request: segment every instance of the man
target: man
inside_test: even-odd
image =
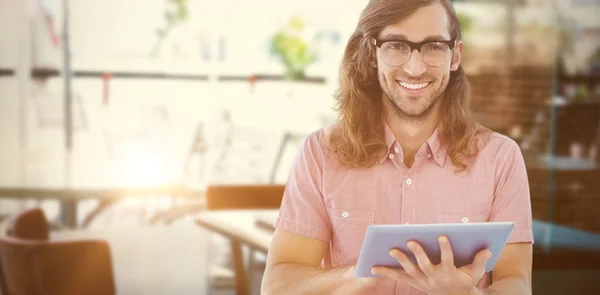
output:
[[[287,185],[269,254],[262,288],[263,294],[531,294],[532,244],[531,209],[527,176],[522,155],[515,141],[476,125],[468,108],[470,88],[460,64],[463,44],[456,14],[449,0],[371,0],[362,13],[356,30],[349,40],[341,69],[341,85],[337,96],[340,118],[335,126],[315,132],[308,137],[296,161]],[[416,242],[408,245],[418,260],[414,265],[402,251],[390,249],[390,255],[396,258],[405,271],[374,267],[373,273],[383,274],[383,278],[356,278],[353,273],[366,228],[372,224],[444,223],[449,222],[487,222],[514,221],[515,227],[492,273],[493,280],[490,286],[490,275],[484,273],[484,265],[491,254],[487,249],[477,253],[472,264],[459,268],[454,267],[451,245],[446,237],[440,237],[442,263],[434,265]]]

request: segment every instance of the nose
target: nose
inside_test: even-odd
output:
[[[408,74],[414,77],[418,77],[425,73],[426,69],[426,65],[423,61],[421,57],[420,52],[415,49],[410,56],[408,60],[404,65],[404,71]]]

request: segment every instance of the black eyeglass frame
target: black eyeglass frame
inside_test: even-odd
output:
[[[449,46],[450,50],[454,49],[456,45],[455,40],[456,42],[456,39],[446,40],[427,40],[420,42],[413,42],[406,40],[381,39],[379,39],[373,38],[373,44],[378,47],[381,48],[382,45],[387,42],[399,42],[404,43],[410,46],[412,53],[415,49],[420,53],[421,53],[421,49],[424,45],[432,43],[443,43]]]
[[[406,44],[411,48],[407,61],[409,60],[411,56],[415,49],[417,50],[422,58],[421,50],[423,46],[428,44],[435,43],[443,43],[449,46],[450,50],[454,50],[456,46],[456,38],[449,40],[427,40],[420,42],[412,42],[407,40],[387,39],[382,39],[372,38],[372,44],[376,46],[381,49],[382,45],[388,42],[398,42]],[[395,65],[398,66],[400,65]]]

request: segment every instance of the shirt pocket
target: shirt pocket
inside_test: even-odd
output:
[[[374,212],[366,210],[356,209],[329,208],[328,213],[330,218],[332,229],[332,255],[336,266],[355,264],[357,260],[363,242],[367,227],[374,223]]]
[[[466,213],[464,214],[438,214],[436,217],[436,223],[476,223],[487,222],[488,216],[484,214],[478,214]]]

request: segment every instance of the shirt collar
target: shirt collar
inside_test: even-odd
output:
[[[397,142],[396,139],[388,125],[387,122],[384,121],[384,128],[385,138],[387,150],[390,150],[393,145]]]
[[[447,146],[441,143],[441,140],[439,136],[439,127],[437,127],[432,134],[426,142],[427,145],[431,153],[433,158],[440,167],[442,167],[445,165],[447,153]],[[383,163],[388,158],[391,151],[395,144],[401,151],[401,148],[391,130],[388,125],[385,119],[383,123],[384,127],[384,135],[387,149],[385,154],[381,157],[379,163]]]
[[[427,143],[434,159],[437,162],[439,166],[443,167],[445,165],[447,153],[447,146],[441,142],[441,139],[439,135],[439,125],[434,131],[427,141]]]

